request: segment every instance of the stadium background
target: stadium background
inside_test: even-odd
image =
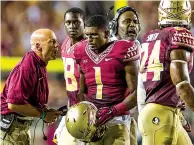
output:
[[[128,5],[135,8],[139,14],[139,17],[142,29],[140,34],[138,38],[141,42],[143,35],[148,31],[152,29],[157,28],[158,16],[157,8],[158,8],[159,1],[2,1],[1,4],[1,90],[10,71],[26,52],[30,50],[30,36],[33,31],[39,28],[48,28],[53,30],[56,34],[61,45],[66,35],[63,24],[63,20],[64,12],[68,9],[72,7],[79,7],[83,9],[86,14],[86,19],[92,15],[99,14],[106,15],[110,6],[115,5],[115,10],[121,6]],[[49,84],[50,94],[48,103],[50,107],[58,108],[63,105],[67,103],[67,97],[65,92],[65,88],[63,74],[63,66],[62,61],[59,56],[58,59],[54,61],[49,63],[48,69],[49,77]],[[51,137],[58,123],[45,127],[45,132],[49,139],[45,142],[43,141],[42,136],[42,124],[40,121],[36,130],[35,141],[34,145],[53,145]],[[194,144],[194,113],[187,109],[184,113],[192,125],[192,132],[189,134],[192,139]],[[194,36],[194,13],[192,16],[192,32]],[[192,84],[194,85],[194,70],[193,68],[191,79]],[[109,19],[110,21],[113,17],[114,12],[110,11]],[[34,130],[35,122],[32,128],[32,136],[34,139]],[[191,1],[192,7],[194,10],[194,1]],[[139,144],[141,144],[141,140],[139,137]]]

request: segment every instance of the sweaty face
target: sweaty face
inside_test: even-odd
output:
[[[66,31],[68,35],[69,36],[74,39],[78,38],[79,36],[83,34],[84,26],[84,22],[82,18],[79,13],[75,13],[69,12],[71,13],[67,13],[65,16],[64,24]]]
[[[106,31],[102,29],[95,27],[86,27],[85,30],[85,34],[87,38],[89,45],[90,49],[93,50],[97,50],[101,48],[108,40],[108,37],[106,35]]]
[[[127,11],[120,15],[120,16],[118,20],[118,32],[117,37],[118,35],[121,39],[130,40],[134,40],[136,39],[139,32],[139,24],[137,16],[131,11]]]
[[[42,54],[45,60],[47,61],[56,59],[58,53],[59,43],[58,44],[57,39],[54,33],[53,32],[50,36],[50,38],[45,41],[44,48],[42,51]]]

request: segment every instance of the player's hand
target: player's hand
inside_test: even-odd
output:
[[[44,113],[46,113],[46,116],[44,120],[46,123],[53,123],[57,121],[58,116],[62,114],[62,112],[54,109],[50,109]]]
[[[180,116],[182,117],[181,120],[182,125],[184,129],[188,132],[191,132],[191,126],[189,122],[190,121],[187,121],[184,115]]]
[[[65,116],[67,113],[68,109],[67,105],[61,107],[57,110],[62,112],[61,116]]]
[[[114,106],[113,108],[107,107],[104,107],[100,108],[97,112],[97,117],[96,115],[97,119],[96,125],[97,127],[103,125],[104,124],[113,118],[115,113],[114,112]]]
[[[43,107],[43,111],[45,111],[45,112],[49,110],[50,109],[47,104],[44,104]]]
[[[188,132],[191,132],[191,126],[189,122],[187,121],[185,122],[187,122],[184,126],[183,124],[183,128]]]

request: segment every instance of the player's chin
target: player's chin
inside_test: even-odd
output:
[[[69,36],[74,39],[78,37],[78,34],[76,33],[70,33]]]

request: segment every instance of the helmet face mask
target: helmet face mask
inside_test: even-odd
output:
[[[159,16],[158,15],[159,20],[158,25],[161,27],[169,26],[171,25],[172,27],[179,26],[190,27],[191,17],[191,5],[189,1],[190,0],[182,0],[178,1],[174,0],[161,0],[160,3],[158,10]]]
[[[96,142],[100,140],[101,140],[104,135],[105,132],[107,128],[104,124],[103,126],[101,126],[97,128],[96,127],[96,131],[91,139],[83,139],[80,141],[88,143],[89,142]]]
[[[97,135],[97,138],[101,138],[104,134],[105,129],[99,133],[100,132],[98,131],[103,129],[103,127],[98,128],[95,126],[96,120],[96,114],[98,109],[95,106],[95,105],[89,102],[85,101],[84,101],[70,107],[66,115],[66,119],[65,122],[68,132],[75,138],[85,142],[91,142]]]

